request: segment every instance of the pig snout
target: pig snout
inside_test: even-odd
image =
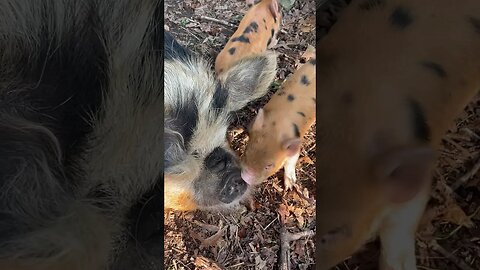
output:
[[[249,168],[243,168],[241,173],[241,177],[244,181],[250,185],[253,185],[255,181],[256,177],[255,178],[255,173]]]
[[[220,193],[220,201],[224,203],[230,203],[245,193],[246,190],[248,185],[247,184],[238,173],[235,173],[226,178],[223,182],[221,186]]]

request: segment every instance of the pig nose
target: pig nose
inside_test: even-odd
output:
[[[237,174],[236,174],[232,177],[228,178],[220,192],[220,200],[224,203],[230,203],[239,197],[244,194],[247,188],[247,183]]]
[[[247,183],[252,186],[255,180],[255,176],[254,171],[249,168],[243,168],[241,174],[242,179]]]

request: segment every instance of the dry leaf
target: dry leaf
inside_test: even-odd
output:
[[[299,240],[294,242],[294,253],[298,254],[299,257],[304,257],[305,255],[305,251],[304,242],[303,240]]]
[[[200,247],[204,246],[203,247],[215,246],[220,239],[221,241],[221,239],[226,228],[223,228],[213,235],[207,238],[203,241],[202,242],[200,246]]]
[[[204,236],[201,234],[192,230],[190,231],[189,232],[190,237],[192,237],[194,239],[199,241],[200,242],[204,241]]]
[[[304,226],[304,220],[303,216],[299,215],[301,216],[296,216],[296,219],[298,223],[298,227],[301,228]]]
[[[311,32],[313,29],[315,27],[309,24],[304,24],[306,25],[302,25],[300,28],[301,31],[305,33]]]
[[[257,255],[255,258],[255,269],[267,269],[266,266],[266,261],[261,259],[260,255]]]
[[[306,155],[307,156],[302,157],[301,162],[306,163],[310,165],[314,165],[315,164],[310,157]]]
[[[294,213],[296,217],[301,216],[302,216],[304,212],[305,212],[303,208],[299,207],[296,207],[293,212]]]
[[[238,233],[239,238],[243,238],[242,239],[246,237],[247,236],[247,232],[246,228],[242,226],[239,230]]]
[[[194,220],[194,223],[199,226],[208,231],[213,232],[218,232],[220,228],[218,226],[204,223],[196,220]]]
[[[194,261],[195,269],[202,270],[221,270],[222,268],[215,262],[214,261],[202,256],[197,256]]]
[[[449,222],[458,225],[463,226],[467,228],[471,228],[475,225],[474,224],[469,216],[467,216],[465,212],[456,204],[449,204],[444,215],[444,219]]]

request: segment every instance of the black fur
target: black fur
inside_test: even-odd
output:
[[[207,156],[204,161],[205,167],[212,171],[219,172],[225,169],[229,163],[231,163],[232,158],[231,154],[230,154],[223,149],[219,147],[217,147],[209,154]]]
[[[301,79],[301,83],[306,86],[310,85],[311,82],[309,81],[306,75],[302,75]]]
[[[241,36],[232,38],[231,41],[233,42],[237,42],[250,43],[250,42],[249,38],[242,35]]]
[[[430,129],[427,123],[427,121],[423,110],[418,102],[410,98],[409,103],[410,109],[412,116],[412,123],[415,137],[420,140],[424,142],[428,142],[430,139]]]
[[[113,265],[112,269],[118,270],[149,269],[153,268],[158,270],[163,264],[163,260],[156,255],[162,251],[164,226],[161,216],[163,212],[163,187],[155,186],[142,197],[136,204],[131,207],[127,216],[129,233],[132,237],[128,240],[126,248],[122,252],[117,261]]]
[[[316,58],[313,58],[309,60],[309,63],[315,66],[316,64]]]
[[[445,78],[447,75],[447,74],[444,68],[439,64],[434,62],[428,61],[424,62],[422,62],[421,65],[425,68],[430,70],[441,78]]]
[[[294,102],[295,97],[291,94],[290,93],[287,97],[288,101],[292,102],[293,100]]]
[[[385,7],[385,0],[367,0],[363,2],[362,1],[359,5],[359,7],[361,10],[365,10],[367,11],[375,9],[380,9],[384,7]]]
[[[211,107],[217,111],[217,112],[221,112],[220,111],[219,109],[223,109],[225,107],[229,94],[228,95],[228,90],[223,88],[221,85],[217,85],[213,98]]]
[[[198,110],[196,101],[195,97],[191,97],[189,101],[182,104],[178,104],[178,106],[176,106],[171,114],[173,118],[171,125],[169,125],[170,128],[178,132],[182,135],[184,141],[183,146],[184,144],[184,149],[187,149],[197,124],[198,120]]]
[[[236,54],[235,53],[236,49],[237,48],[233,47],[228,50],[228,51],[230,55]]]
[[[16,14],[19,20],[24,20],[29,24],[24,27],[33,32],[18,33],[1,25],[0,58],[0,158],[0,257],[9,251],[9,242],[26,233],[32,233],[41,225],[45,225],[64,215],[73,201],[73,190],[81,181],[83,173],[77,162],[78,157],[84,153],[87,136],[92,132],[91,117],[101,117],[102,97],[107,94],[108,79],[106,75],[108,69],[107,54],[103,45],[105,31],[93,2],[86,1],[82,7],[82,16],[75,15],[75,10],[61,10],[60,6],[50,2],[39,5],[25,18],[25,14]],[[51,31],[52,21],[66,25],[63,33]],[[72,25],[68,20],[75,17],[79,23]],[[23,3],[17,2],[9,4],[12,9]],[[54,18],[58,12],[63,12],[64,17]],[[35,46],[27,43],[35,39]],[[35,196],[30,200],[24,200],[29,196]],[[47,254],[35,254],[42,257]],[[28,202],[35,205],[24,205]],[[30,213],[34,209],[39,212]]]
[[[164,32],[165,61],[166,60],[178,59],[183,61],[187,61],[192,57],[192,53],[187,49],[178,43],[169,32]]]
[[[245,29],[243,33],[244,34],[248,34],[254,30],[252,28],[249,24]]]
[[[396,8],[395,8],[390,17],[390,21],[392,25],[400,29],[404,29],[410,25],[413,21],[413,18],[410,11],[407,8],[400,6]]]
[[[298,126],[294,123],[293,122],[294,136],[299,138],[300,136],[300,132]]]
[[[250,23],[250,27],[256,32],[258,32],[258,24],[254,21]]]
[[[480,19],[472,17],[469,17],[468,19],[469,23],[471,23],[474,28],[475,32],[478,34],[480,34]]]
[[[121,0],[50,1],[5,0],[0,3],[0,246],[0,258],[27,260],[34,258],[38,265],[64,254],[76,260],[75,265],[89,270],[106,262],[115,245],[112,240],[121,233],[107,223],[123,224],[125,209],[151,187],[153,182],[163,181],[161,165],[154,168],[148,177],[115,175],[119,172],[143,172],[152,168],[151,164],[161,164],[161,157],[154,162],[147,156],[137,162],[125,156],[119,157],[128,148],[133,156],[138,149],[148,148],[151,153],[162,153],[161,149],[149,147],[162,144],[161,131],[150,137],[143,132],[162,130],[161,113],[157,114],[158,119],[142,117],[144,111],[154,111],[163,105],[163,6],[161,1],[144,1],[134,2]],[[189,52],[176,48],[172,38],[166,47],[167,59],[177,58],[186,59]],[[187,135],[192,127],[179,126],[180,131]]]

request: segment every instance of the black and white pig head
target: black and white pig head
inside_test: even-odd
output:
[[[266,94],[276,72],[276,55],[270,52],[241,60],[216,78],[210,65],[177,43],[170,34],[165,33],[165,63],[164,67],[165,93],[165,152],[164,156],[165,178],[165,207],[182,210],[221,208],[238,203],[248,192],[248,185],[241,177],[241,171],[238,159],[226,142],[226,133],[232,113],[242,108],[252,101]]]

